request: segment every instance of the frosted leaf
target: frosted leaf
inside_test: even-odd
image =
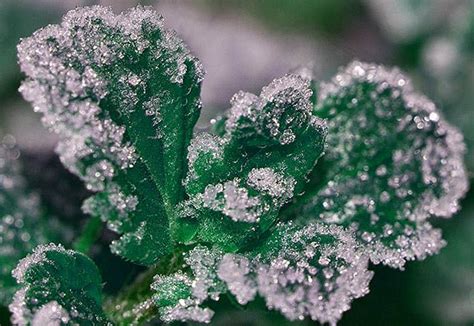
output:
[[[48,26],[36,32],[30,37],[22,40],[18,47],[20,68],[27,76],[20,89],[25,99],[33,104],[34,110],[41,113],[43,124],[59,136],[57,151],[66,167],[85,181],[89,190],[101,192],[84,206],[89,214],[99,215],[123,236],[114,245],[113,250],[127,259],[150,265],[172,247],[169,228],[174,216],[173,206],[183,198],[182,179],[186,168],[184,158],[200,109],[199,90],[203,74],[202,67],[176,35],[165,28],[162,18],[149,8],[137,7],[115,16],[109,8],[94,6],[74,10],[65,15],[61,24]],[[137,235],[138,229],[144,224],[148,224],[142,242]]]
[[[15,294],[14,299],[9,308],[12,314],[12,323],[19,326],[30,325],[92,324],[109,325],[102,310],[101,279],[98,269],[90,259],[84,255],[73,251],[64,249],[61,245],[50,244],[37,246],[32,253],[21,260],[13,272],[14,276],[21,287]]]
[[[330,81],[319,86],[318,101],[314,109],[317,115],[328,120],[329,129],[324,160],[317,166],[301,203],[302,207],[298,214],[304,221],[308,218],[345,225],[357,224],[357,235],[374,262],[380,262],[402,268],[405,259],[421,259],[438,251],[443,245],[439,231],[433,229],[424,221],[431,216],[451,217],[459,208],[459,201],[467,190],[467,178],[463,162],[464,146],[461,134],[453,127],[447,123],[431,101],[414,91],[409,79],[397,70],[359,62],[353,62]],[[405,245],[407,241],[415,248]]]
[[[11,273],[18,261],[30,252],[35,246],[53,241],[70,241],[70,230],[64,226],[54,216],[46,216],[38,193],[30,189],[24,175],[23,165],[19,158],[20,152],[12,136],[7,135],[0,139],[0,289],[0,304],[6,305],[11,301],[13,294],[18,287]]]
[[[345,311],[349,310],[352,300],[368,294],[368,285],[373,275],[368,269],[368,257],[359,251],[358,244],[352,234],[354,230],[346,230],[341,226],[312,223],[302,227],[298,227],[291,224],[279,224],[276,230],[265,244],[255,250],[258,254],[256,259],[257,263],[255,268],[257,276],[258,292],[265,300],[268,308],[280,311],[289,320],[301,320],[308,316],[313,320],[335,325]]]
[[[281,207],[290,201],[304,186],[306,176],[322,154],[324,140],[326,132],[325,122],[311,114],[311,90],[309,81],[297,75],[288,75],[274,81],[264,88],[259,96],[241,92],[235,95],[231,101],[232,105],[218,135],[204,133],[197,136],[191,143],[188,153],[189,171],[184,183],[189,199],[180,205],[179,213],[182,218],[177,228],[183,242],[201,241],[216,244],[222,249],[228,251],[235,251],[256,239],[274,223]]]

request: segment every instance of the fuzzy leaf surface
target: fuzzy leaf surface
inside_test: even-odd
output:
[[[120,239],[112,243],[112,250],[127,259],[145,265],[151,264],[172,250],[173,244],[170,227],[174,222],[174,205],[183,198],[182,180],[186,167],[186,150],[200,110],[199,92],[202,75],[201,66],[174,33],[164,29],[162,18],[150,9],[138,7],[115,16],[110,9],[96,6],[76,9],[68,13],[60,25],[51,25],[38,31],[18,45],[20,67],[27,77],[20,89],[25,99],[32,103],[35,110],[43,114],[43,123],[60,137],[57,151],[66,167],[85,181],[88,188],[98,193],[84,203],[84,210],[88,213],[101,216],[113,230],[122,235]]]

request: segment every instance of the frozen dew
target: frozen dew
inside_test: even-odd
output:
[[[59,326],[63,324],[67,324],[70,320],[68,312],[60,305],[55,301],[53,301],[43,306],[34,314],[33,319],[31,325],[34,326]]]
[[[207,133],[200,133],[193,138],[188,148],[187,158],[188,162],[189,170],[184,182],[185,186],[198,178],[196,171],[196,169],[202,169],[211,164],[222,160],[223,159],[225,140],[215,135]]]
[[[281,204],[286,202],[293,197],[293,193],[296,182],[294,178],[286,176],[270,168],[256,168],[251,170],[247,178],[247,184],[254,189],[267,194],[274,198],[277,203]]]
[[[53,251],[69,254],[74,252],[66,250],[63,246],[54,244],[48,244],[46,245],[40,245],[35,248],[31,254],[20,260],[17,266],[12,273],[13,277],[17,280],[18,284],[23,284],[25,281],[25,275],[33,266],[50,262],[46,256],[46,252]],[[11,320],[14,325],[24,326],[28,325],[28,321],[37,316],[28,308],[26,295],[29,289],[29,285],[24,285],[24,287],[18,290],[15,294],[12,302],[9,306],[9,309],[12,314]],[[41,316],[45,316],[47,312],[50,308],[46,308],[41,315],[39,315],[38,321],[43,320]]]
[[[347,230],[340,226],[313,223],[303,226],[280,223],[271,238],[262,245],[255,248],[252,252],[244,254],[225,254],[219,250],[198,246],[185,255],[186,267],[190,268],[192,274],[186,275],[179,272],[171,276],[156,276],[153,288],[156,292],[156,303],[161,311],[166,313],[161,317],[168,322],[178,320],[184,321],[189,320],[209,322],[212,315],[206,305],[207,300],[218,300],[220,295],[227,292],[235,296],[238,303],[244,305],[253,300],[258,294],[264,299],[268,307],[279,311],[290,320],[301,320],[307,317],[322,323],[336,324],[344,312],[349,310],[352,300],[368,294],[368,286],[373,274],[368,268],[368,257],[364,255],[353,235],[354,230]],[[182,297],[176,297],[180,293],[184,293]]]
[[[12,273],[19,285],[19,290],[15,293],[12,303],[8,306],[12,315],[11,320],[13,324],[22,326],[31,325],[95,324],[109,325],[106,321],[105,316],[102,311],[100,294],[101,278],[95,265],[89,258],[72,250],[66,250],[63,246],[51,243],[46,245],[39,245],[26,257],[22,259]]]
[[[247,258],[243,256],[231,254],[225,254],[219,264],[217,272],[220,279],[225,282],[228,289],[236,298],[239,304],[244,305],[251,301],[255,298],[257,292],[256,281],[250,277],[249,277],[252,272],[251,266],[251,261]]]
[[[268,307],[279,311],[287,318],[291,320],[301,320],[308,316],[315,321],[335,325],[345,311],[349,310],[352,300],[368,294],[368,286],[373,274],[368,268],[368,257],[362,254],[356,241],[353,236],[353,230],[345,230],[342,226],[317,224],[313,223],[300,228],[295,228],[290,225],[280,224],[281,233],[276,237],[282,237],[276,241],[281,241],[280,248],[264,258],[260,257],[256,268],[258,288],[258,292],[265,300]]]
[[[208,185],[205,190],[203,196],[203,206],[212,210],[221,212],[235,221],[252,222],[256,222],[261,214],[261,203],[259,198],[250,196],[247,189],[239,186],[240,180],[236,179],[222,184],[212,185]]]
[[[18,283],[23,283],[24,281],[25,274],[29,269],[35,265],[45,263],[43,262],[48,262],[45,253],[51,251],[55,251],[63,253],[73,253],[73,251],[67,250],[61,245],[51,244],[45,245],[40,245],[35,248],[31,254],[21,260],[20,261],[15,269],[13,270],[12,275],[14,276]]]

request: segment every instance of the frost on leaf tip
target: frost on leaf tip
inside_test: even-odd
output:
[[[287,75],[274,81],[264,88],[259,96],[247,93],[240,92],[231,99],[231,107],[227,114],[223,132],[217,135],[205,133],[196,136],[191,142],[188,153],[188,173],[185,180],[186,191],[190,198],[180,205],[181,224],[177,224],[181,230],[183,242],[192,241],[202,241],[216,244],[225,250],[234,251],[246,245],[270,227],[277,218],[280,208],[291,200],[303,187],[306,176],[311,170],[322,153],[326,129],[325,123],[311,113],[312,104],[311,100],[312,92],[309,81],[297,75]]]
[[[84,255],[73,251],[64,249],[61,245],[50,244],[37,246],[31,254],[21,260],[13,272],[13,274],[21,288],[15,293],[13,301],[9,307],[12,314],[12,324],[21,326],[28,325],[93,324],[108,325],[107,320],[102,310],[101,279],[98,269],[90,259]]]
[[[88,189],[100,192],[84,205],[88,213],[102,216],[116,232],[125,235],[113,245],[114,251],[128,259],[145,264],[153,263],[162,255],[170,251],[171,243],[168,227],[174,216],[172,207],[183,198],[182,180],[186,167],[186,151],[200,108],[199,91],[203,73],[200,63],[191,54],[174,32],[165,29],[162,18],[151,9],[138,7],[115,16],[109,8],[94,6],[74,10],[65,15],[61,24],[48,26],[36,32],[30,37],[22,40],[18,47],[20,67],[27,77],[20,89],[25,99],[32,103],[35,110],[43,115],[43,123],[60,137],[57,151],[66,167],[85,181]],[[154,243],[153,238],[162,240],[160,244]],[[145,231],[140,235],[139,226]]]
[[[291,320],[301,320],[308,316],[313,320],[323,323],[335,324],[350,307],[352,300],[364,296],[369,292],[368,285],[373,275],[368,269],[368,257],[361,252],[351,229],[346,230],[341,226],[312,223],[304,226],[297,226],[290,223],[283,223],[279,225],[268,241],[260,247],[255,249],[257,265],[255,269],[257,274],[258,292],[265,300],[268,307],[279,311],[287,318]]]
[[[356,226],[358,237],[375,263],[383,263],[397,267],[403,267],[405,260],[420,259],[437,252],[444,244],[439,230],[433,229],[426,220],[431,216],[451,217],[459,208],[459,201],[467,191],[467,178],[463,162],[464,146],[461,134],[445,120],[432,102],[414,91],[409,79],[396,69],[358,62],[354,62],[338,73],[330,82],[320,84],[317,91],[318,99],[314,109],[315,114],[328,120],[328,135],[324,158],[316,167],[298,213],[302,219],[312,218],[331,223]]]

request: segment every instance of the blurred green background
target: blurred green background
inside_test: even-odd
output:
[[[227,108],[230,97],[239,90],[255,92],[272,80],[294,69],[309,65],[314,71],[316,79],[327,80],[342,66],[354,59],[401,67],[413,80],[417,88],[433,100],[444,113],[447,119],[463,131],[467,147],[466,162],[472,182],[474,175],[474,0],[269,0],[251,1],[223,0],[165,1],[105,0],[0,0],[0,133],[13,135],[21,147],[31,182],[54,212],[67,212],[63,218],[80,227],[85,219],[79,209],[81,202],[87,195],[80,182],[63,169],[53,151],[55,138],[42,128],[39,118],[19,96],[17,90],[21,77],[16,61],[16,45],[21,37],[28,36],[39,27],[58,22],[63,14],[74,7],[94,4],[109,5],[117,12],[140,3],[153,6],[164,16],[168,26],[176,30],[203,64],[207,72],[202,91],[204,108],[198,128],[207,129],[211,118]],[[351,310],[344,315],[340,325],[474,325],[474,192],[470,191],[464,199],[461,212],[451,220],[438,222],[449,244],[440,254],[425,261],[410,263],[404,272],[377,266],[369,295],[354,302]],[[129,281],[141,270],[110,255],[106,245],[115,235],[104,232],[93,257],[102,269],[106,292],[113,293],[124,283]],[[213,323],[217,325],[281,325],[290,324],[276,314],[265,312],[257,307],[244,311],[222,304]],[[5,309],[0,308],[0,325],[8,325],[9,316]]]

